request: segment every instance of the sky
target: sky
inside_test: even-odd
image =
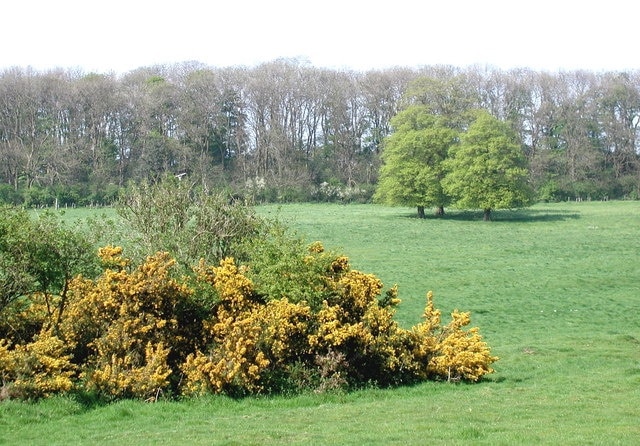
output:
[[[3,2],[0,23],[0,71],[15,66],[43,71],[56,68],[79,69],[84,72],[123,73],[145,66],[196,61],[212,67],[253,66],[280,58],[297,58],[313,66],[361,71],[399,66],[416,67],[427,65],[488,66],[506,70],[525,67],[550,72],[578,70],[601,71],[640,70],[640,30],[639,21],[640,3],[629,0],[474,0],[305,0],[9,0]]]

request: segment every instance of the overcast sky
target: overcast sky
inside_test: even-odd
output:
[[[16,66],[45,70],[51,68],[79,68],[84,71],[123,73],[142,66],[197,61],[216,67],[240,65],[251,66],[278,58],[300,58],[315,66],[364,70],[400,65],[411,67],[442,64],[464,67],[476,64],[506,69],[520,67],[550,71],[582,69],[594,71],[619,71],[640,69],[640,3],[630,0],[538,0],[534,1],[502,0],[320,0],[179,0],[6,0],[1,7],[0,34],[0,69]]]

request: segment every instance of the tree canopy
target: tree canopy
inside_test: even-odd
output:
[[[447,174],[442,183],[444,191],[453,197],[453,202],[457,207],[468,208],[479,208],[483,210],[485,220],[490,220],[492,210],[526,206],[531,203],[532,193],[527,181],[528,172],[526,166],[526,161],[516,135],[506,123],[502,122],[485,111],[477,111],[477,117],[460,139],[460,144],[451,147],[448,158],[445,162]]]
[[[441,182],[444,177],[443,161],[446,159],[449,148],[456,142],[457,132],[445,125],[442,117],[431,114],[429,108],[423,105],[413,105],[401,112],[390,121],[394,131],[386,141],[382,156],[383,164],[381,168],[378,188],[375,197],[378,201],[389,204],[412,206],[417,207],[419,216],[424,217],[424,207],[436,207],[438,215],[443,213],[444,206],[448,204],[448,198],[442,188]]]
[[[483,209],[485,220],[490,220],[492,210],[526,206],[531,203],[533,193],[528,181],[527,161],[522,150],[518,135],[505,123],[483,110],[465,111],[459,122],[470,122],[464,132],[450,127],[451,116],[434,113],[431,107],[423,105],[413,105],[398,113],[391,121],[393,132],[385,141],[378,188],[374,197],[380,202],[393,205],[416,206],[420,217],[424,218],[424,208],[428,206],[437,207],[436,215],[444,214],[444,206],[451,204],[460,208]]]

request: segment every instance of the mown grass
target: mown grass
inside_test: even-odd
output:
[[[60,397],[34,404],[9,401],[0,404],[0,443],[32,444],[298,444],[636,444],[640,434],[640,202],[586,202],[539,205],[527,210],[496,212],[493,223],[482,223],[480,213],[451,212],[446,218],[418,220],[412,210],[368,205],[295,205],[259,207],[261,214],[281,217],[310,241],[322,240],[326,247],[344,251],[351,259],[353,267],[379,275],[388,287],[398,282],[402,302],[397,317],[406,327],[419,321],[427,289],[435,292],[436,305],[446,313],[455,308],[472,311],[472,325],[477,325],[500,360],[495,365],[496,373],[477,384],[426,383],[418,386],[389,390],[370,389],[343,395],[312,395],[234,400],[218,397],[152,404],[128,401],[102,406]]]

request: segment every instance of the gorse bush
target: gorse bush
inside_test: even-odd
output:
[[[208,274],[204,275],[204,280],[211,280],[219,300],[211,318],[204,322],[204,327],[207,332],[204,338],[211,341],[211,346],[205,354],[200,351],[189,355],[183,368],[186,378],[184,392],[189,393],[220,392],[236,393],[241,391],[253,393],[260,390],[259,382],[261,373],[270,362],[258,346],[261,333],[260,321],[257,315],[260,303],[253,291],[252,284],[241,272],[232,259],[224,259],[219,268],[212,268]]]
[[[421,364],[420,376],[424,378],[435,378],[451,380],[461,380],[476,381],[486,374],[493,372],[489,365],[498,358],[490,356],[490,350],[487,344],[483,341],[476,326],[467,330],[462,329],[470,324],[470,314],[456,310],[451,314],[452,320],[446,325],[441,325],[441,312],[433,306],[433,292],[428,292],[427,297],[427,305],[423,314],[424,321],[412,328],[412,335],[417,341],[418,348],[414,353],[417,359]]]
[[[48,332],[44,332],[35,337],[33,341],[25,345],[18,345],[12,350],[0,351],[0,374],[3,380],[3,385],[7,386],[6,393],[10,396],[22,398],[46,397],[54,394],[67,392],[73,388],[73,377],[77,366],[71,362],[71,357],[62,340]]]
[[[310,245],[303,262],[303,270],[316,262],[326,267],[315,281],[325,299],[317,309],[304,300],[291,301],[283,294],[272,296],[259,293],[249,275],[252,266],[240,266],[231,258],[224,259],[215,267],[200,261],[191,276],[177,275],[176,261],[166,253],[156,253],[134,268],[118,247],[106,247],[100,250],[104,271],[95,279],[76,276],[68,285],[67,304],[55,318],[60,321],[55,332],[45,323],[30,342],[14,344],[10,339],[0,341],[0,370],[5,396],[36,398],[77,389],[96,393],[106,399],[123,398],[157,399],[159,395],[219,393],[237,396],[255,394],[309,390],[347,389],[364,385],[398,385],[429,379],[476,381],[492,371],[491,365],[496,359],[475,328],[464,330],[469,323],[469,314],[453,312],[451,322],[443,325],[429,292],[423,322],[407,331],[393,320],[395,308],[399,303],[395,286],[383,293],[383,284],[376,276],[351,269],[347,257],[335,255],[330,263],[320,243]]]
[[[4,384],[10,386],[10,394],[32,397],[46,396],[56,390],[65,391],[72,389],[71,383],[90,391],[94,391],[108,398],[131,397],[148,398],[170,386],[169,379],[185,357],[180,353],[192,348],[193,339],[200,336],[188,331],[199,326],[199,320],[193,320],[189,299],[193,290],[170,275],[176,262],[165,253],[156,254],[134,269],[127,271],[128,261],[120,256],[121,248],[108,247],[99,251],[106,264],[103,273],[96,279],[85,278],[79,275],[70,281],[67,287],[67,306],[57,307],[56,326],[52,328],[44,317],[39,333],[29,342],[15,345],[11,351],[6,348],[3,374]],[[32,319],[22,318],[31,324]]]
[[[126,268],[129,262],[120,256],[120,248],[108,247],[99,252],[109,267],[95,280],[76,277],[70,285],[70,301],[61,323],[60,330],[68,345],[74,347],[74,357],[86,365],[81,375],[87,388],[112,397],[151,397],[156,391],[166,389],[170,383],[169,378],[184,358],[180,353],[192,347],[191,343],[194,336],[189,330],[200,325],[198,320],[191,320],[190,303],[191,289],[171,276],[176,262],[165,253],[159,253],[146,259],[144,263],[129,272]]]

